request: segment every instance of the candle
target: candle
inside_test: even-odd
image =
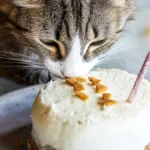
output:
[[[143,65],[138,75],[134,85],[132,89],[129,97],[127,101],[127,102],[132,103],[133,102],[135,97],[137,94],[141,84],[143,80],[149,66],[150,62],[150,50],[147,55]]]

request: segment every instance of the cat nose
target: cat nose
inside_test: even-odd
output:
[[[69,69],[65,69],[62,71],[61,72],[64,77],[67,78],[79,76],[79,74],[78,70],[74,69],[76,68],[71,68]]]

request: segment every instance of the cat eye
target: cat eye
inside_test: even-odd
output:
[[[97,41],[91,43],[90,46],[98,46],[104,44],[106,41],[106,39]]]
[[[89,53],[91,53],[100,47],[100,45],[104,44],[107,40],[108,39],[104,39],[104,40],[95,41],[90,44],[88,50]]]
[[[46,39],[42,40],[40,39],[41,42],[47,46],[49,46],[59,48],[58,44],[54,41],[48,40],[44,40]]]
[[[55,56],[57,55],[57,60],[58,59],[64,58],[65,56],[65,48],[63,44],[64,43],[62,43],[58,41],[58,42],[51,40],[40,39],[41,43],[43,43],[43,46],[44,44],[46,48],[49,49],[50,52],[54,54],[52,55],[56,55]]]

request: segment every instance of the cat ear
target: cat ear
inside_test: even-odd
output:
[[[22,7],[30,8],[41,7],[43,3],[43,0],[8,0],[10,1],[16,5]]]

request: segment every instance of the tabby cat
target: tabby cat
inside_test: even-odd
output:
[[[31,83],[40,82],[48,82],[51,78],[56,76],[61,78],[79,76],[87,74],[101,59],[109,50],[112,45],[117,41],[126,22],[132,15],[134,10],[134,0],[0,0],[0,55],[1,61],[5,67],[11,70],[14,74],[19,73],[21,74],[21,78]]]

